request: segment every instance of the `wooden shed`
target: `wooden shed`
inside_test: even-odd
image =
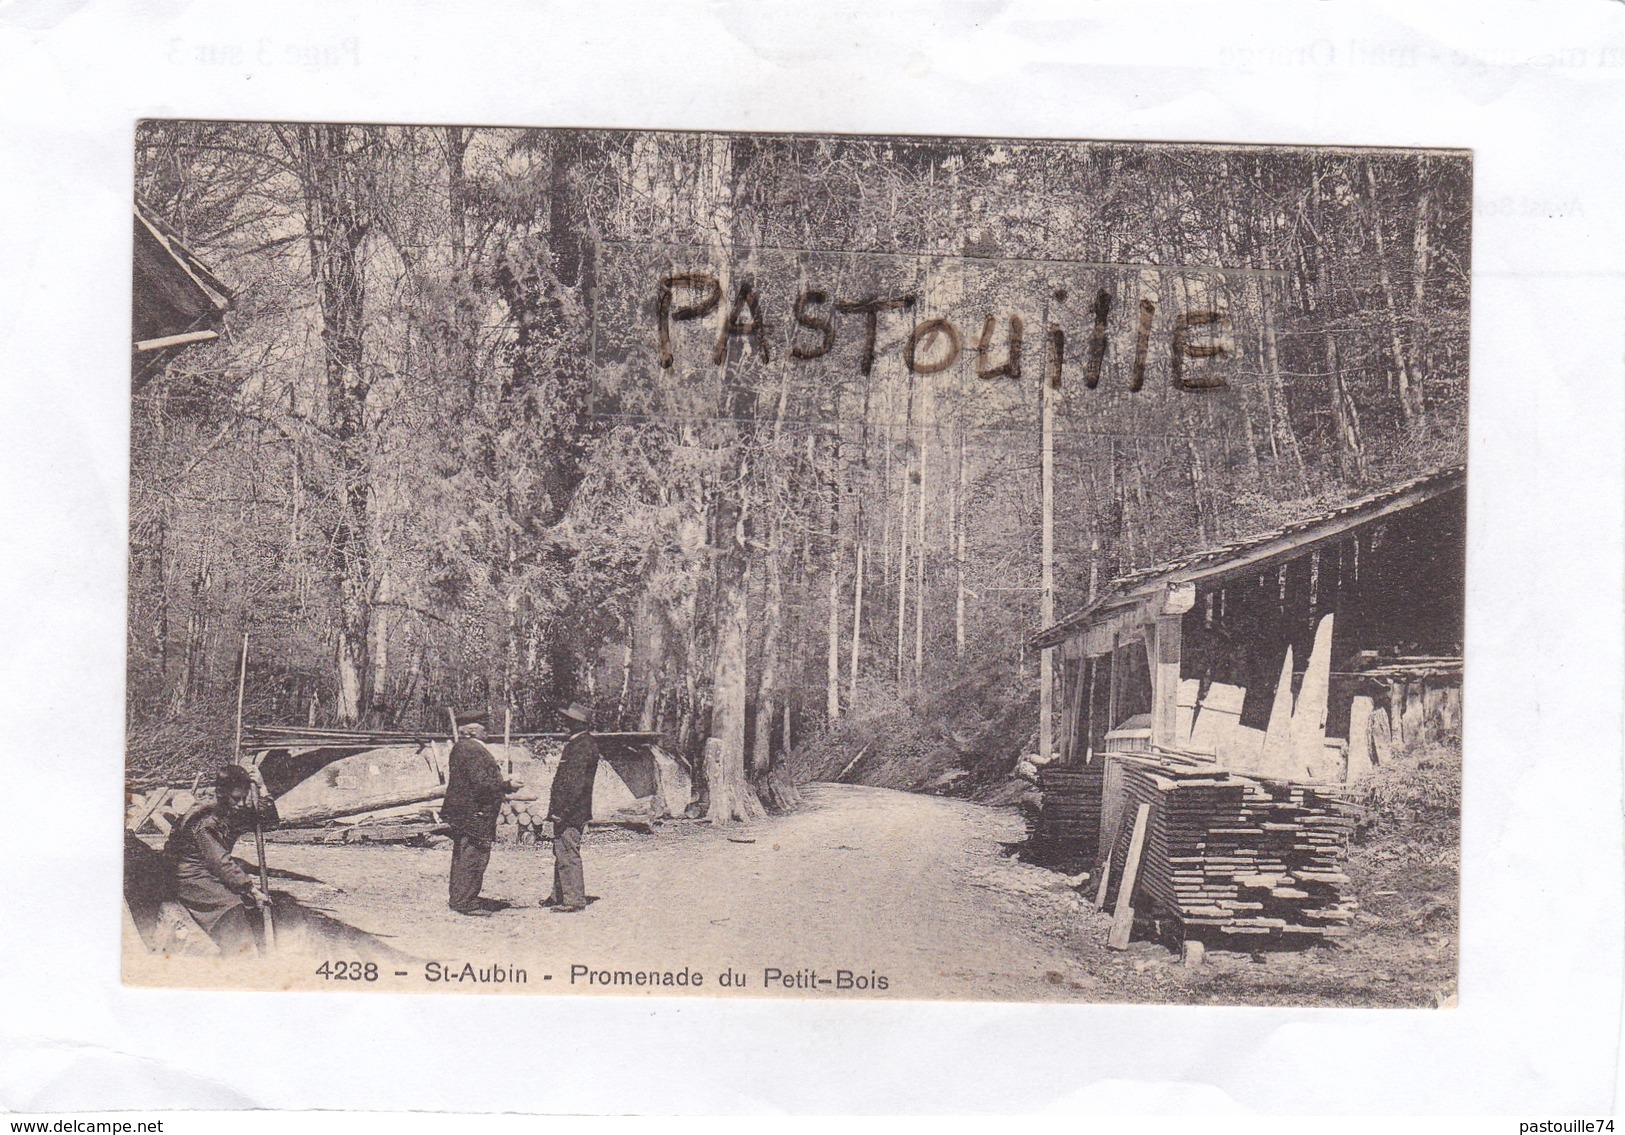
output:
[[[182,347],[215,339],[223,316],[230,306],[234,295],[182,242],[177,234],[152,210],[138,200],[134,204],[132,264],[132,388],[138,391],[161,367],[163,360]]]
[[[1114,581],[1090,605],[1042,630],[1031,645],[1058,651],[1063,689],[1057,736],[1059,758],[1046,779],[1046,811],[1058,820],[1050,834],[1075,834],[1094,852],[1093,804],[1099,799],[1101,753],[1112,749],[1214,752],[1221,766],[1258,770],[1257,755],[1272,721],[1304,686],[1305,663],[1320,651],[1315,684],[1328,773],[1303,779],[1353,781],[1406,740],[1459,729],[1465,557],[1465,470],[1457,466],[1422,476],[1289,525],[1133,572]]]

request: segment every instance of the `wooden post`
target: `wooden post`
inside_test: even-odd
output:
[[[1081,709],[1082,681],[1086,666],[1085,660],[1075,660],[1069,664],[1063,655],[1061,683],[1063,693],[1060,744],[1060,759],[1062,764],[1069,767],[1078,763],[1076,757],[1078,718]]]
[[[1122,684],[1119,656],[1120,639],[1118,633],[1114,631],[1112,635],[1112,647],[1108,659],[1108,677],[1107,720],[1103,723],[1105,732],[1109,732],[1120,723]]]
[[[1388,681],[1389,700],[1390,740],[1392,745],[1403,749],[1407,742],[1404,724],[1405,698],[1405,683],[1401,680],[1392,680]]]
[[[1350,713],[1349,742],[1346,782],[1351,785],[1361,783],[1372,771],[1371,751],[1372,747],[1371,725],[1375,702],[1370,696],[1360,695],[1352,699]]]
[[[259,812],[260,802],[257,784],[250,789],[250,804],[254,814],[254,830],[260,888],[265,895],[269,896],[268,873],[262,824]],[[246,683],[246,664],[250,637],[246,631],[243,636],[237,704],[234,762],[241,760],[243,707]],[[276,948],[275,928],[269,902],[265,900],[260,907],[267,953]]]
[[[1041,482],[1041,542],[1040,625],[1048,629],[1054,622],[1054,436],[1054,407],[1050,381],[1040,383]],[[1040,693],[1039,748],[1041,756],[1047,760],[1053,755],[1053,699],[1054,693],[1053,650],[1047,647],[1041,651],[1039,673]],[[1049,365],[1058,385],[1060,357],[1052,353]]]
[[[1293,778],[1300,779],[1307,774],[1310,780],[1335,780],[1335,776],[1329,775],[1325,747],[1325,727],[1328,707],[1331,654],[1335,615],[1329,613],[1319,620],[1311,652],[1294,706],[1291,733]]]
[[[248,633],[244,631],[240,661],[239,688],[236,709],[236,722],[234,746],[234,762],[240,758],[242,747],[242,730],[243,708],[246,683],[246,662],[248,650],[249,638]]]
[[[1178,707],[1182,646],[1182,617],[1177,615],[1158,616],[1154,625],[1154,671],[1152,675],[1153,697],[1151,720],[1151,742],[1153,746],[1166,749],[1178,747]]]
[[[1134,913],[1132,899],[1145,843],[1150,811],[1150,803],[1140,803],[1137,809],[1134,827],[1123,876],[1119,889],[1111,928],[1108,939],[1108,947],[1115,949],[1124,949],[1128,946],[1131,933]]]
[[[513,760],[511,750],[511,707],[505,707],[504,714],[504,746],[506,761],[506,772],[511,775],[513,771]]]
[[[1092,747],[1094,739],[1095,697],[1097,678],[1097,658],[1089,655],[1083,663],[1086,686],[1085,699],[1085,708],[1083,712],[1082,759],[1079,764],[1089,764],[1093,757]]]

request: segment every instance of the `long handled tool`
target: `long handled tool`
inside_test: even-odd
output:
[[[511,708],[505,706],[504,715],[504,749],[506,758],[507,772],[510,776],[513,772],[513,761],[511,749]]]
[[[263,829],[260,813],[261,804],[258,785],[251,787],[250,804],[254,814],[254,830],[261,892],[268,897],[260,904],[267,953],[276,949],[275,928],[268,898],[269,894],[268,876]],[[236,720],[236,755],[241,759],[243,709],[249,636],[244,632],[240,665]]]

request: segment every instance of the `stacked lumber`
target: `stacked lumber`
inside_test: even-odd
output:
[[[1103,759],[1098,758],[1083,766],[1063,767],[1052,764],[1038,770],[1038,782],[1042,792],[1042,802],[1036,835],[1039,840],[1065,841],[1074,844],[1083,855],[1094,855],[1098,850]]]
[[[1350,880],[1343,870],[1346,848],[1358,809],[1342,793],[1324,786],[1238,775],[1219,768],[1154,756],[1118,756],[1125,809],[1150,805],[1150,818],[1134,903],[1151,907],[1177,921],[1185,937],[1211,939],[1229,935],[1332,938],[1345,935],[1358,903],[1343,892]],[[1120,829],[1111,875],[1120,878],[1127,852]]]

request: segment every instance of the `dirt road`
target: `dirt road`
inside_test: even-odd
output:
[[[1378,889],[1343,947],[1257,953],[1210,950],[1203,967],[1186,970],[1165,946],[1137,939],[1125,952],[1105,948],[1110,917],[1082,898],[1081,879],[1026,863],[1009,853],[1027,832],[1019,813],[963,801],[856,786],[811,785],[803,808],[790,815],[727,828],[677,821],[645,835],[612,828],[592,829],[584,844],[588,891],[599,898],[579,914],[554,914],[538,902],[551,888],[552,858],[548,845],[495,847],[484,893],[514,904],[484,919],[454,915],[446,906],[448,847],[269,844],[273,891],[280,895],[278,952],[258,963],[152,957],[137,945],[126,951],[126,978],[134,983],[279,988],[357,988],[401,991],[744,995],[1283,1004],[1434,1006],[1454,1000],[1455,944],[1437,931],[1437,904],[1411,912]]]
[[[743,977],[747,994],[811,993],[1018,999],[1078,997],[1067,979],[1081,976],[1062,939],[1034,917],[1034,898],[1064,914],[1078,902],[1062,876],[1010,859],[1002,845],[1023,839],[1025,827],[1017,814],[960,801],[855,786],[815,785],[807,788],[805,808],[791,815],[725,829],[682,822],[642,835],[606,828],[589,832],[584,849],[589,893],[600,897],[579,915],[555,914],[537,904],[552,885],[549,847],[496,846],[484,892],[516,904],[487,918],[458,917],[445,906],[449,850],[393,847],[273,845],[269,852],[274,888],[363,932],[415,962],[405,967],[418,977],[425,963],[521,966],[535,992],[581,991],[601,986],[579,975],[571,982],[572,965],[600,971],[698,972],[708,993],[726,969]],[[764,972],[783,974],[764,990]]]

